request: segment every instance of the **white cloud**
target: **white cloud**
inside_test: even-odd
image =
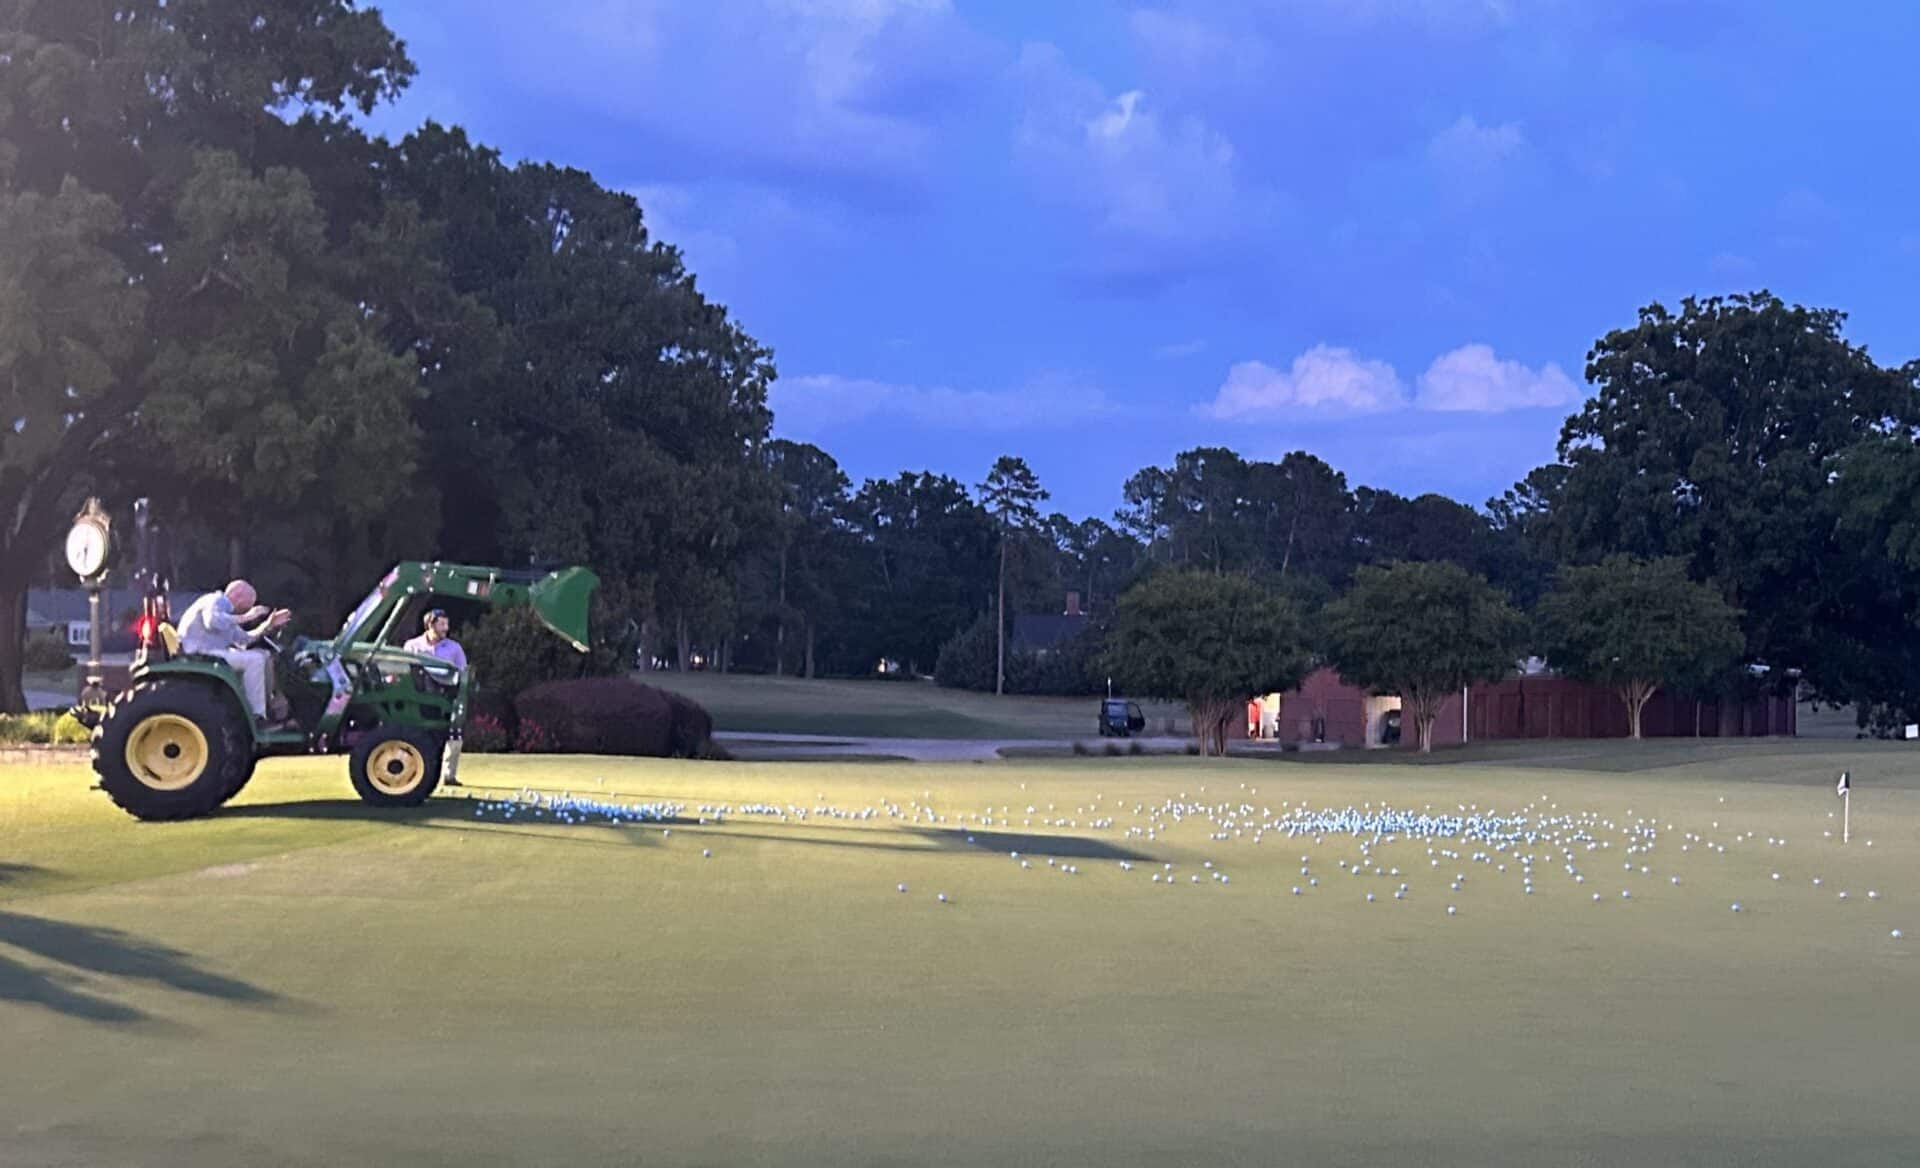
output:
[[[1219,419],[1280,417],[1299,412],[1334,415],[1375,413],[1405,405],[1407,392],[1390,364],[1361,358],[1347,349],[1317,345],[1293,360],[1290,370],[1280,371],[1258,360],[1234,364],[1213,402],[1200,408],[1200,412]]]
[[[1066,377],[1042,377],[1012,390],[987,390],[906,384],[828,374],[778,378],[770,394],[778,432],[788,436],[810,437],[871,420],[886,420],[948,430],[1011,431],[1075,427],[1092,417],[1113,413],[1116,407],[1102,391]]]
[[[1434,135],[1428,146],[1428,158],[1435,166],[1453,175],[1482,175],[1495,170],[1506,160],[1514,156],[1526,146],[1525,136],[1517,123],[1483,126],[1469,113]]]
[[[1073,206],[1091,217],[1098,231],[1118,242],[1193,242],[1217,239],[1239,227],[1247,210],[1232,142],[1199,118],[1168,115],[1145,91],[1134,89],[1109,97],[1097,83],[1073,71],[1052,45],[1029,45],[1023,53],[1018,71],[1027,103],[1015,134],[1015,155],[1046,196]]]
[[[1492,413],[1515,409],[1563,406],[1580,401],[1579,389],[1557,364],[1549,363],[1536,371],[1516,361],[1498,359],[1490,345],[1468,344],[1437,357],[1419,379],[1415,404],[1425,410]]]
[[[1234,364],[1212,402],[1197,407],[1198,413],[1218,419],[1275,420],[1304,416],[1333,417],[1362,415],[1409,407],[1432,411],[1489,413],[1567,405],[1580,399],[1579,389],[1556,364],[1549,363],[1536,371],[1516,361],[1500,360],[1489,345],[1475,343],[1462,346],[1435,358],[1410,394],[1392,365],[1381,360],[1364,358],[1346,349],[1319,344],[1293,360],[1289,369],[1283,371],[1256,360]]]
[[[582,116],[626,126],[674,145],[690,162],[731,168],[733,177],[763,178],[770,174],[859,175],[893,181],[921,178],[937,153],[937,127],[990,68],[995,50],[958,16],[949,0],[736,0],[708,6],[655,0],[544,0],[540,35],[527,36],[524,5],[506,0],[477,0],[460,18],[484,30],[497,59],[490,62],[515,102],[538,101],[557,119]]]
[[[1266,39],[1237,28],[1230,32],[1187,13],[1164,8],[1139,8],[1129,13],[1128,24],[1135,44],[1147,59],[1149,68],[1160,75],[1215,85],[1257,82],[1269,66],[1269,48]]]

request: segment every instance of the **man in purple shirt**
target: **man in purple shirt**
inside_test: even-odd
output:
[[[402,647],[404,651],[434,657],[452,664],[463,670],[467,668],[467,659],[463,648],[449,636],[450,622],[444,610],[436,608],[425,613],[423,617],[424,633],[407,641]]]

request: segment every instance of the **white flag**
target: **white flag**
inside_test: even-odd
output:
[[[1850,777],[1849,772],[1843,771],[1840,776],[1836,788],[1836,793],[1837,797],[1845,797],[1850,790]]]

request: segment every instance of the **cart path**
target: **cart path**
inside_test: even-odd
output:
[[[1088,739],[946,739],[867,737],[720,730],[712,735],[734,758],[745,761],[870,756],[903,758],[918,762],[961,762],[998,760],[1005,748],[1042,748],[1071,749],[1074,742]],[[1183,737],[1143,737],[1125,740],[1157,753],[1181,751],[1188,740]]]

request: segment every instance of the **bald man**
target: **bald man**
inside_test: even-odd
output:
[[[267,721],[267,684],[270,659],[268,651],[251,647],[256,640],[285,625],[291,619],[289,610],[270,610],[257,603],[257,592],[246,579],[231,581],[224,590],[203,595],[188,608],[176,625],[183,652],[210,655],[223,659],[239,673],[252,714],[263,726]]]

